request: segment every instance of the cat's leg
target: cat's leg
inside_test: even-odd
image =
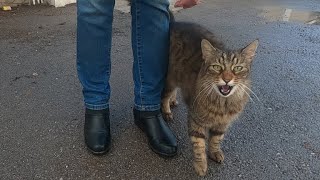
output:
[[[173,120],[173,115],[171,111],[170,105],[172,97],[175,96],[176,90],[175,83],[167,80],[162,96],[161,104],[161,108],[163,115],[163,117],[167,120]]]
[[[172,93],[170,100],[170,106],[174,107],[178,105],[179,104],[177,100],[177,87]]]
[[[213,160],[219,163],[222,163],[224,159],[224,155],[222,150],[221,149],[220,144],[224,137],[224,135],[225,131],[219,131],[214,129],[210,129],[209,132],[210,135],[209,140],[209,157]]]
[[[197,174],[200,176],[205,176],[207,172],[208,167],[207,162],[206,145],[205,140],[206,142],[206,134],[207,136],[206,130],[205,128],[200,126],[193,121],[193,120],[189,118],[189,135],[192,143],[193,149],[194,160],[193,161],[193,165]]]

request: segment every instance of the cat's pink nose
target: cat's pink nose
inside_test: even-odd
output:
[[[233,78],[233,74],[229,71],[226,71],[222,73],[222,77],[223,81],[227,82],[226,83],[226,84],[230,82]]]
[[[231,80],[232,79],[230,79],[223,79],[227,85]]]

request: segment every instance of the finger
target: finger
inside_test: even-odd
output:
[[[182,7],[183,5],[182,4],[182,0],[178,0],[178,2],[177,0],[174,6],[175,7]]]
[[[196,2],[192,2],[184,5],[183,6],[184,9],[193,7],[194,6],[198,4]]]

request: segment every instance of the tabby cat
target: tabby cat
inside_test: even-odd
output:
[[[243,110],[249,98],[250,86],[250,81],[249,77],[252,63],[258,44],[258,40],[254,41],[244,48],[239,50],[231,51],[224,48],[223,44],[216,40],[215,36],[209,31],[203,27],[192,23],[176,22],[172,22],[170,28],[170,52],[168,72],[167,76],[165,89],[163,93],[162,104],[162,111],[164,116],[168,121],[173,119],[172,113],[170,109],[170,105],[177,105],[176,94],[179,87],[181,90],[183,98],[188,108],[188,124],[189,134],[193,146],[194,162],[194,168],[198,175],[203,176],[207,173],[206,139],[208,139],[209,153],[210,158],[219,163],[223,162],[224,156],[220,144],[228,127],[234,119],[236,119]]]
[[[209,139],[209,157],[219,163],[223,162],[224,156],[219,144],[223,139],[225,133],[229,126],[240,114],[243,110],[248,100],[250,91],[250,74],[251,66],[258,44],[258,40],[254,41],[244,48],[239,50],[231,51],[226,49],[222,43],[218,41],[210,31],[203,27],[194,23],[176,22],[171,11],[169,11],[170,17],[170,49],[168,73],[162,99],[162,110],[164,118],[171,121],[173,117],[170,107],[178,104],[176,98],[177,88],[181,89],[183,98],[188,108],[188,123],[189,135],[192,141],[194,157],[194,167],[198,175],[202,176],[206,175],[207,171],[206,139]]]

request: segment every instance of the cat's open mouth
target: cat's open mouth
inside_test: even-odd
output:
[[[234,86],[224,85],[222,86],[218,86],[218,88],[221,94],[225,96],[227,96],[231,91],[233,87]]]

